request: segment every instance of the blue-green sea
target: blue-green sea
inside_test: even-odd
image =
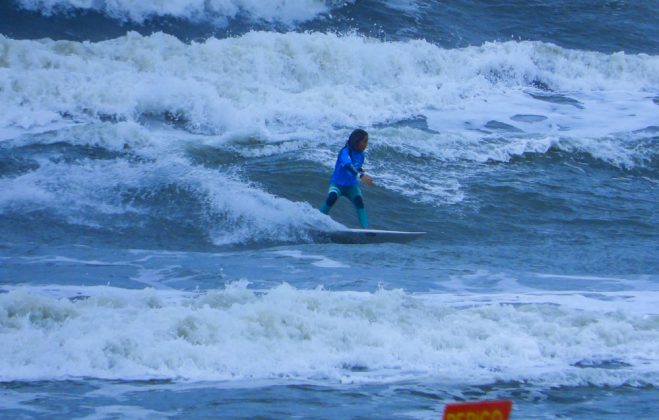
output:
[[[151,1],[8,0],[0,4],[0,417],[28,419],[207,418],[363,418],[438,419],[448,402],[512,399],[512,419],[621,419],[659,414],[659,7],[658,1],[567,1],[259,0]],[[359,225],[352,204],[341,198],[328,217],[318,211],[325,198],[337,154],[355,127],[370,133],[364,167],[376,186],[361,186],[371,228],[428,232],[410,244],[343,245],[326,242],[323,232]]]

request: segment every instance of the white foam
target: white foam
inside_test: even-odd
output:
[[[506,161],[526,153],[545,153],[553,148],[588,153],[596,158],[627,169],[651,163],[657,148],[637,146],[649,136],[633,132],[655,124],[657,107],[652,100],[659,85],[659,56],[610,54],[570,50],[539,42],[487,43],[479,47],[448,50],[424,41],[385,42],[353,35],[252,32],[239,37],[187,44],[162,33],[144,36],[132,32],[120,38],[99,43],[43,40],[14,40],[1,36],[0,102],[6,111],[0,114],[0,133],[16,145],[64,141],[71,144],[97,146],[118,152],[131,151],[148,161],[141,167],[127,163],[85,163],[73,169],[46,162],[36,172],[1,182],[0,209],[29,202],[58,206],[66,200],[90,206],[104,206],[102,212],[109,214],[140,210],[115,199],[96,198],[79,180],[91,178],[101,192],[154,183],[153,170],[172,180],[182,178],[186,186],[201,192],[213,203],[213,214],[225,213],[239,226],[225,238],[212,234],[218,243],[250,235],[252,219],[270,238],[282,226],[285,238],[300,228],[280,213],[288,209],[308,223],[318,223],[308,208],[282,200],[241,181],[239,177],[190,167],[180,143],[199,143],[232,150],[248,158],[300,152],[305,159],[332,167],[336,152],[353,126],[369,127],[372,151],[384,146],[406,156],[438,162],[469,162]],[[460,180],[464,173],[413,165],[404,168],[370,159],[366,163],[379,185],[422,203],[452,204],[465,199]],[[146,120],[167,115],[188,132],[178,135],[154,129]],[[560,96],[578,101],[563,103],[543,101],[530,95],[548,95],[530,85],[539,80]],[[515,126],[523,132],[483,132],[491,119]],[[400,120],[425,119],[431,131],[394,125]],[[68,122],[76,127],[38,135],[15,137],[19,133],[39,132]],[[517,114],[541,115],[547,118],[533,122],[511,120]],[[258,138],[259,146],[243,146],[238,139]],[[114,184],[100,174],[117,172],[119,181]],[[229,192],[245,199],[232,201],[225,197]],[[99,119],[111,118],[121,123],[99,123]],[[56,186],[59,179],[69,182]]]
[[[198,381],[287,380],[318,380],[346,383],[372,383],[424,378],[441,381],[483,384],[495,381],[521,381],[546,386],[579,385],[659,384],[658,316],[659,293],[650,291],[598,293],[452,294],[411,295],[399,290],[379,290],[373,293],[296,289],[285,284],[268,290],[254,291],[244,281],[228,285],[225,289],[199,294],[152,290],[134,291],[106,287],[76,288],[74,295],[89,298],[70,300],[56,296],[70,294],[75,289],[58,291],[51,287],[4,286],[8,293],[0,294],[0,328],[5,338],[0,349],[0,380],[62,379],[80,377],[131,379],[170,378]]]
[[[250,128],[254,133],[307,128],[318,134],[334,126],[359,126],[423,115],[439,110],[442,115],[460,114],[464,122],[496,109],[507,111],[506,119],[530,105],[546,112],[558,106],[529,98],[524,91],[532,81],[539,79],[557,91],[582,93],[578,100],[617,101],[630,113],[656,107],[647,96],[656,92],[659,81],[659,58],[645,55],[604,54],[569,50],[537,42],[488,43],[480,47],[446,50],[424,41],[383,42],[352,35],[252,32],[240,37],[189,44],[160,33],[145,37],[133,32],[109,42],[81,43],[65,41],[17,41],[2,37],[5,82],[0,97],[7,108],[0,121],[2,127],[45,124],[40,115],[47,113],[49,121],[64,113],[81,118],[103,114],[131,120],[141,115],[167,112],[184,117],[197,129],[223,133]],[[593,113],[604,123],[608,119],[596,108]],[[560,106],[555,115],[578,108]],[[640,117],[630,119],[637,126]],[[354,106],[354,98],[360,98],[358,106]]]
[[[65,162],[42,161],[38,169],[16,177],[0,179],[0,213],[28,208],[32,210],[41,206],[54,210],[71,223],[92,226],[109,223],[105,217],[120,214],[145,214],[150,211],[145,204],[129,201],[116,191],[143,191],[146,196],[159,189],[171,184],[190,192],[206,204],[204,217],[211,237],[217,244],[226,244],[256,240],[301,240],[308,231],[338,226],[307,203],[296,203],[274,196],[228,174],[192,165],[186,160],[174,154],[164,154],[156,161],[135,163],[125,160],[83,160],[72,166]]]
[[[178,0],[156,1],[128,0],[99,1],[87,0],[16,0],[21,7],[48,15],[71,10],[94,10],[105,14],[113,18],[141,23],[151,18],[164,16],[196,21],[203,20],[215,21],[243,16],[256,20],[274,21],[290,24],[310,20],[336,7],[340,7],[355,0],[330,1],[320,0],[273,0],[266,2],[255,0]]]
[[[563,104],[539,100],[529,95],[527,90],[512,89],[506,92],[478,98],[463,102],[460,108],[427,113],[429,127],[438,130],[462,131],[468,128],[487,130],[486,123],[490,121],[497,121],[508,124],[528,134],[548,134],[563,135],[567,137],[578,136],[600,137],[617,133],[624,133],[642,129],[652,124],[651,116],[656,113],[656,104],[636,93],[620,91],[590,92],[577,91],[566,93],[571,99],[578,100],[579,106],[569,103]],[[539,122],[514,121],[511,117],[531,113],[547,118]]]

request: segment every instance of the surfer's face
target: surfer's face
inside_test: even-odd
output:
[[[355,149],[358,151],[363,152],[368,146],[368,134],[366,137],[355,144]]]

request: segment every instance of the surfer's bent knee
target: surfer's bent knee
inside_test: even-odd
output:
[[[338,194],[334,191],[331,191],[328,195],[326,200],[326,204],[328,207],[332,207],[336,202],[338,198]]]

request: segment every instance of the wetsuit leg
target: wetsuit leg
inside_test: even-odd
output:
[[[368,217],[365,209],[362,195],[360,188],[356,186],[350,188],[349,195],[350,200],[352,201],[355,207],[360,224],[362,228],[368,228]]]
[[[331,185],[326,199],[325,203],[321,206],[320,211],[325,214],[328,214],[332,207],[334,205],[341,194],[340,189],[333,185]]]

